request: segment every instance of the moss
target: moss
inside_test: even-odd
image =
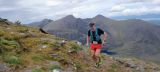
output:
[[[5,56],[4,60],[5,62],[10,64],[17,65],[21,63],[21,62],[20,58],[16,56],[12,56],[11,54],[11,56],[9,55],[7,56]]]
[[[0,38],[0,45],[6,49],[10,49],[8,50],[12,49],[16,49],[15,48],[19,49],[20,47],[19,43],[14,40],[7,40],[3,38]]]
[[[60,69],[61,69],[61,67],[57,65],[51,65],[49,68],[49,70]]]
[[[39,69],[35,68],[36,69],[32,69],[32,72],[44,72],[44,70],[40,68]]]

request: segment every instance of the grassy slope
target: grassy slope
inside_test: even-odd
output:
[[[125,66],[128,64],[127,59],[121,58],[123,59],[116,59],[109,56],[103,54],[102,56],[103,60],[103,65],[99,68],[95,68],[94,65],[95,64],[91,58],[89,57],[91,57],[90,53],[88,49],[82,46],[77,45],[74,41],[69,41],[63,46],[60,45],[60,42],[64,39],[56,37],[52,35],[46,34],[41,33],[38,29],[33,28],[24,26],[11,25],[7,25],[3,22],[0,22],[0,64],[4,64],[3,63],[7,64],[8,69],[6,69],[6,72],[28,72],[26,71],[35,72],[48,72],[54,69],[61,69],[62,71],[75,72],[135,72],[139,70],[139,69],[129,67]],[[149,72],[154,70],[153,66],[159,70],[157,65],[150,63],[146,64],[142,61],[138,60],[133,60],[133,64],[140,64],[144,66],[145,68],[145,72]]]

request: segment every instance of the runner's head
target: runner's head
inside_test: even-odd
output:
[[[91,22],[89,25],[90,29],[95,30],[96,28],[96,27],[95,23]]]

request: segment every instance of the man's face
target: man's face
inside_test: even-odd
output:
[[[96,28],[96,26],[94,24],[93,26],[89,28],[92,30],[95,30]]]

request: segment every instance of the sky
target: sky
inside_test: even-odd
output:
[[[55,20],[59,19],[68,15],[73,15],[78,18],[90,18],[95,16],[99,14],[103,15],[110,18],[121,19],[126,18],[124,19],[131,18],[150,19],[159,19],[160,21],[160,0],[0,0],[0,17],[8,19],[12,21],[20,20],[23,23],[28,23],[36,21],[39,21],[46,18],[50,19]]]

